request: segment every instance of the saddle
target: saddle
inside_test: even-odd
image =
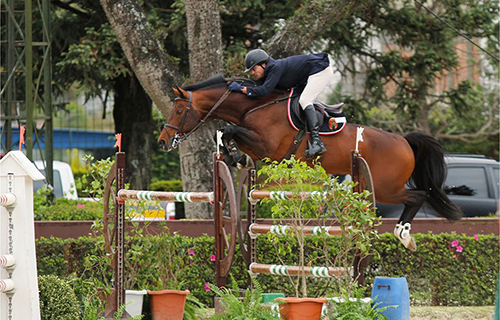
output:
[[[346,125],[347,121],[341,109],[345,103],[341,103],[333,105],[328,105],[317,101],[313,103],[318,116],[318,122],[320,129],[319,135],[331,135],[336,134],[342,131]],[[289,120],[291,126],[297,131],[305,129],[306,125],[305,115],[303,110],[299,103],[299,96],[297,95],[293,96],[293,90],[291,90],[289,96],[287,107],[288,120]]]

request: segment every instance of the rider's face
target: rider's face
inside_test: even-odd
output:
[[[250,72],[252,76],[253,77],[258,80],[259,79],[261,79],[264,75],[264,69],[266,65],[266,63],[262,63],[262,67],[261,65],[255,65]]]

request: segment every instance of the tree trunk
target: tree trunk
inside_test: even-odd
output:
[[[186,10],[190,64],[190,81],[198,82],[221,72],[223,68],[221,31],[218,0],[185,0]],[[180,145],[181,170],[184,191],[206,191],[213,190],[212,154],[215,150],[215,144],[213,138],[216,128],[221,126],[220,122],[212,122],[204,125]],[[213,217],[213,210],[212,205],[205,203],[185,203],[186,218],[206,218]]]
[[[153,139],[154,122],[152,116],[152,102],[134,75],[116,79],[114,88],[115,92],[115,101],[113,113],[115,121],[115,131],[122,134],[122,151],[126,152],[126,160],[127,164],[126,173],[126,182],[130,183],[132,189],[148,190],[151,177],[151,154]]]
[[[179,73],[177,65],[165,53],[148,24],[145,13],[136,0],[101,0],[101,4],[127,58],[133,70],[143,87],[165,118],[170,114],[171,100],[173,94],[170,86],[181,81],[181,77]]]

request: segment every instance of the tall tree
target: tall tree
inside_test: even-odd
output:
[[[170,107],[168,86],[176,84],[178,69],[170,60],[150,29],[144,11],[135,0],[101,0],[101,4],[134,71],[144,88],[154,102],[166,115]],[[334,1],[310,1],[297,10],[296,14],[289,19],[281,31],[270,43],[269,51],[276,56],[301,52],[306,49],[310,49],[312,42],[303,40],[320,34],[326,25],[337,22],[350,12],[361,1],[351,0],[338,0]],[[188,154],[189,150],[196,150],[207,144],[213,133],[209,135],[203,133],[200,141],[181,150],[181,157],[192,156],[193,159],[186,158],[185,163],[188,164],[180,169],[184,172],[198,170],[197,177],[207,177],[208,172],[211,177],[210,167],[211,157],[207,157],[206,153],[195,155]],[[188,32],[193,32],[188,40],[203,39],[207,35],[213,37],[219,37],[219,30],[203,29],[201,23],[210,24],[204,20],[206,15],[190,12],[188,16],[188,26],[192,22]],[[190,44],[190,52],[205,60],[211,53],[209,52],[201,53],[208,48],[199,48],[194,44]],[[193,2],[186,1],[186,10],[200,10],[205,13],[205,8],[215,8],[209,6],[217,2],[207,0],[202,8],[197,7],[189,7]],[[286,41],[291,49],[281,50],[280,41]],[[200,181],[195,181],[198,187],[194,187],[193,191],[199,190]],[[201,60],[192,61],[194,56],[190,60],[197,65]],[[203,213],[203,217],[207,217],[208,213]],[[192,163],[197,163],[195,167],[191,166]],[[193,19],[190,18],[190,14],[194,14]],[[322,6],[327,9],[321,11]],[[217,56],[212,53],[212,58]],[[203,75],[211,74],[210,71]],[[216,68],[217,64],[212,65]]]

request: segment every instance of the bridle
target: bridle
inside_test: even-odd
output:
[[[184,114],[179,124],[179,126],[175,126],[168,123],[164,125],[163,130],[167,133],[170,143],[167,149],[169,151],[177,148],[179,144],[206,122],[206,121],[217,109],[224,101],[229,95],[232,92],[228,89],[219,99],[203,118],[204,119],[199,119],[199,108],[196,108],[193,102],[193,95],[191,91],[187,91],[189,95],[189,99],[182,97],[176,97],[173,102],[182,101],[187,102]],[[194,109],[195,113],[199,120],[195,127],[185,134],[184,130],[184,126],[188,118],[191,108]],[[173,137],[170,134],[166,128],[170,128],[176,130],[176,132]]]

